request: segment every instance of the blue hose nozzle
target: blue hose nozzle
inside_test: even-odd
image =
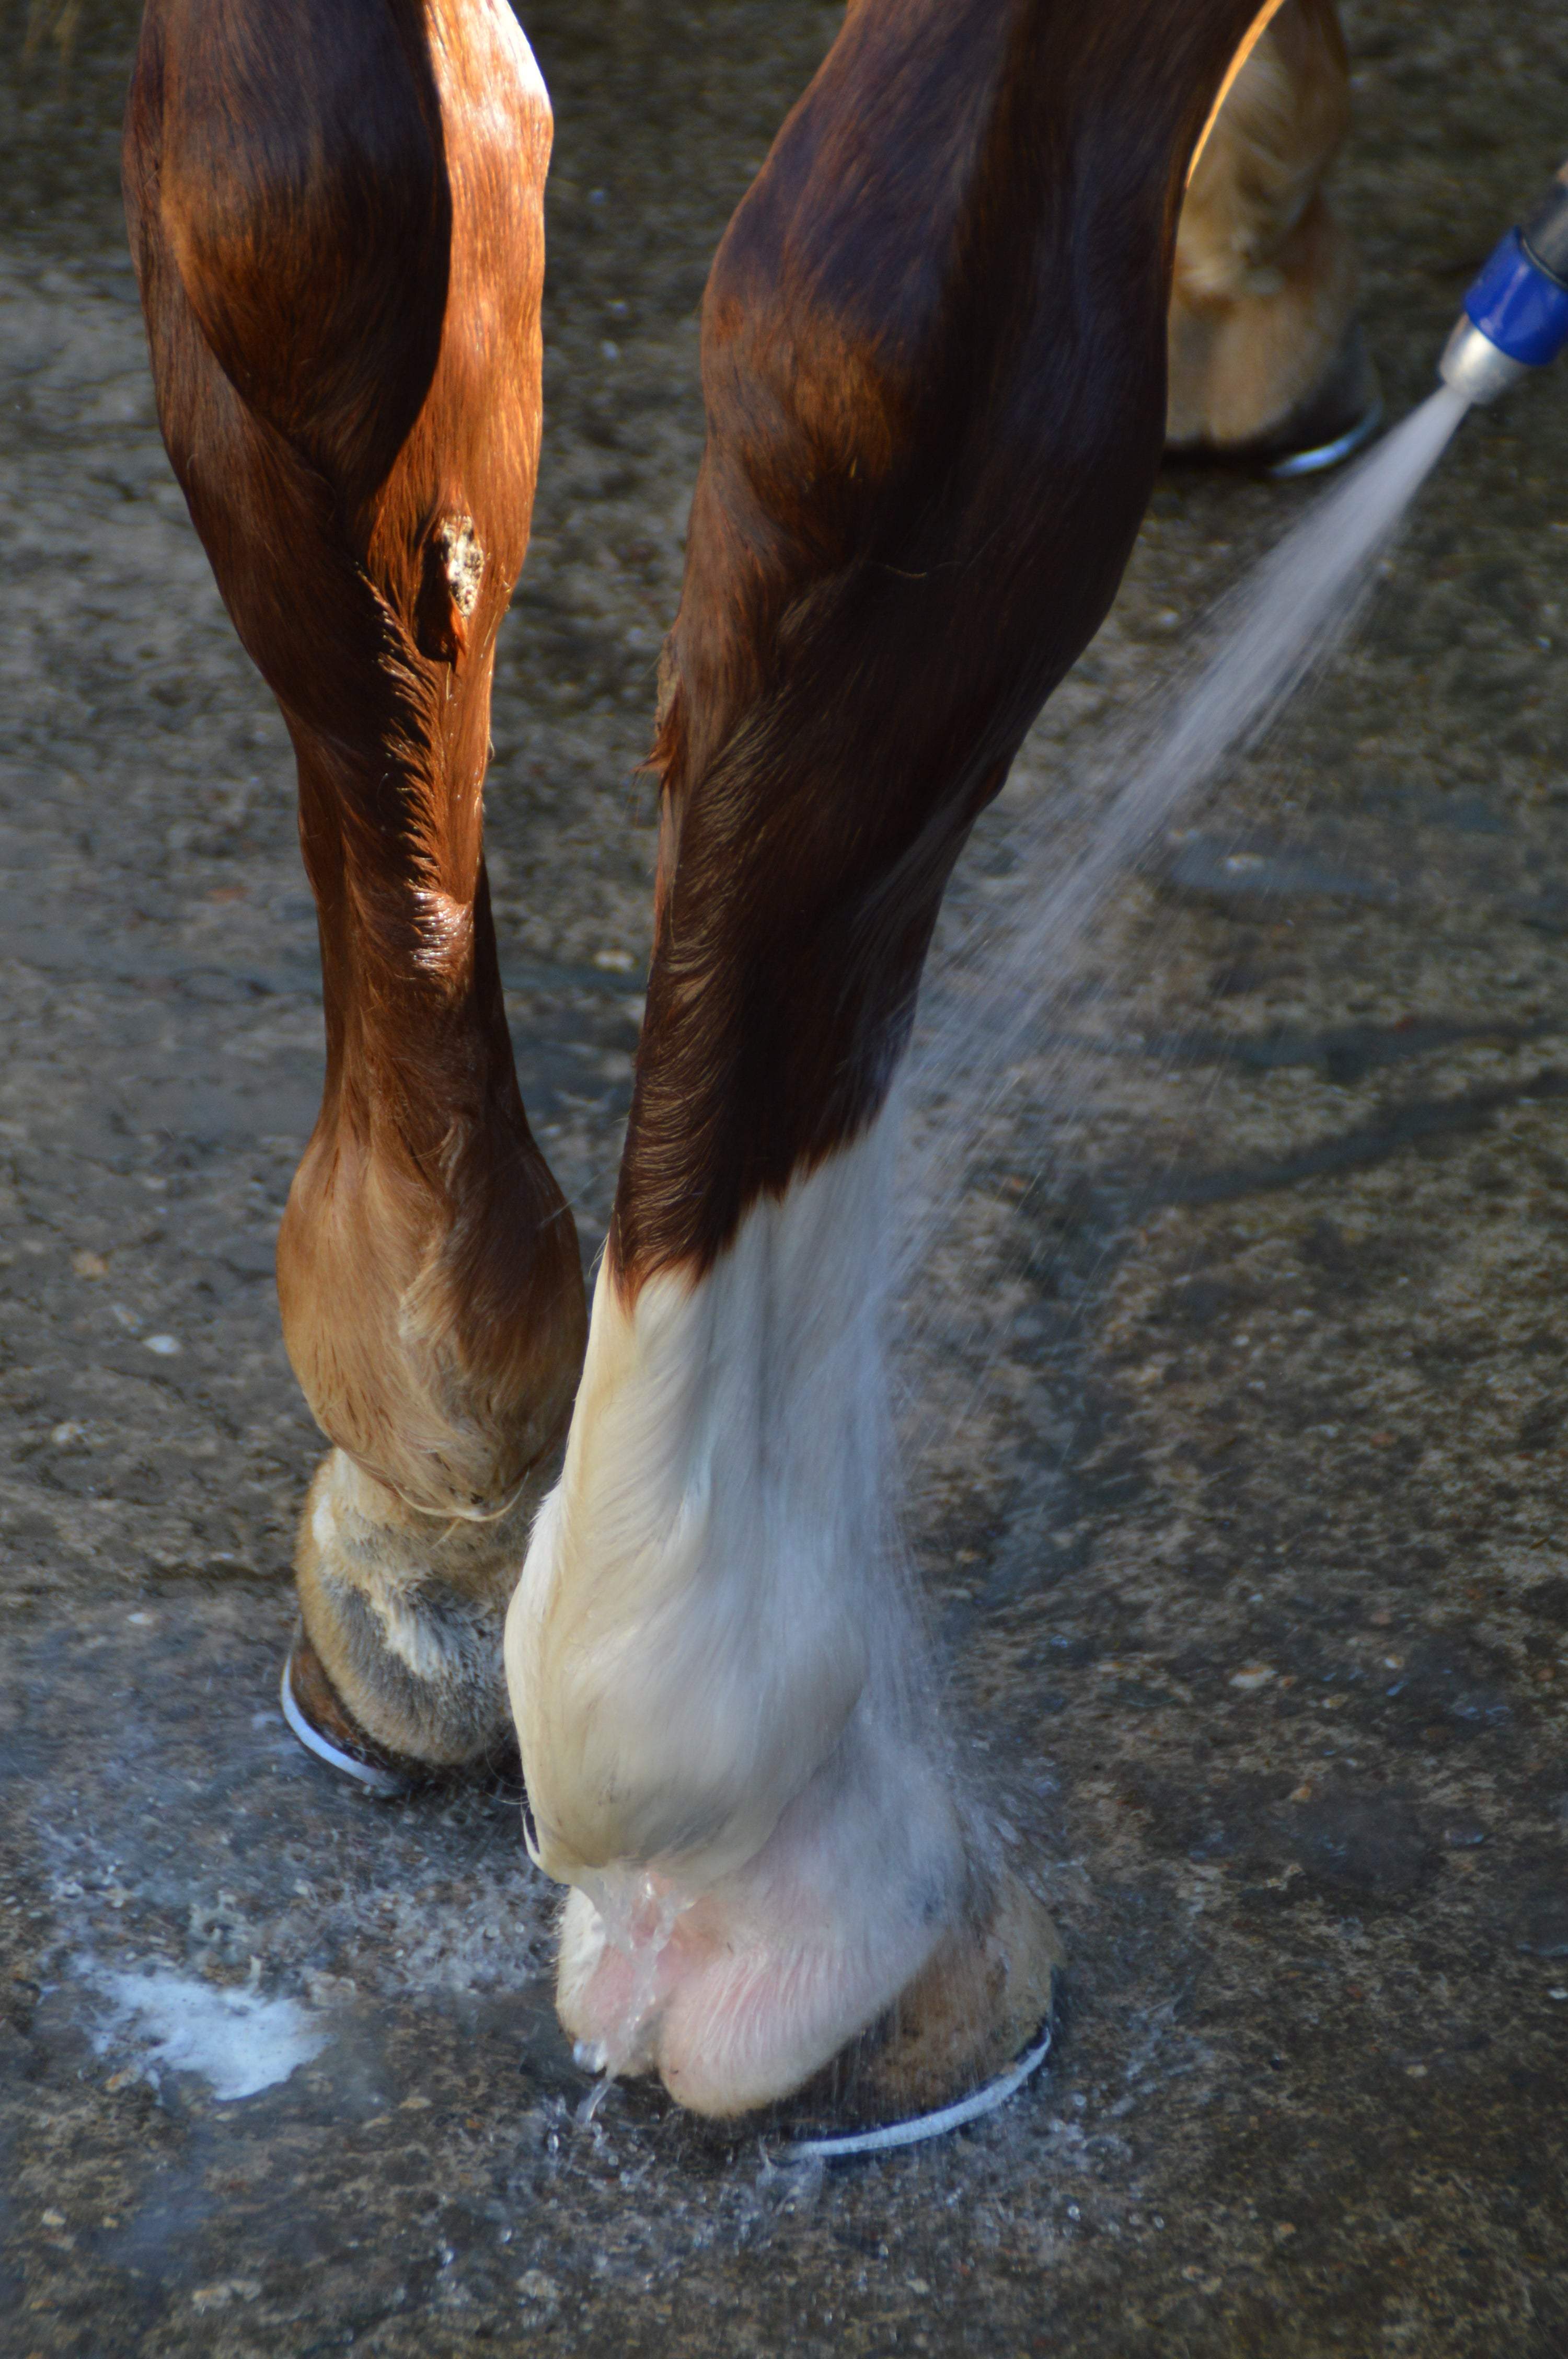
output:
[[[1520,228],[1511,229],[1496,247],[1465,297],[1464,310],[1446,345],[1438,368],[1442,380],[1474,403],[1487,403],[1534,368],[1547,364],[1568,344],[1568,168],[1566,165],[1542,202]]]

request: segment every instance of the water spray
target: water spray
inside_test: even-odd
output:
[[[1091,752],[1052,775],[1011,828],[1017,886],[1008,906],[988,897],[967,921],[948,922],[917,1054],[914,1092],[935,1119],[905,1177],[901,1291],[916,1306],[930,1291],[919,1271],[935,1236],[949,1226],[978,1142],[1011,1096],[1017,1068],[1032,1063],[1034,1087],[1062,1107],[1081,1094],[1086,1049],[1071,1035],[1046,1046],[1067,1009],[1097,913],[1118,880],[1204,794],[1222,767],[1254,745],[1297,689],[1334,654],[1372,590],[1376,567],[1471,406],[1485,404],[1568,347],[1568,164],[1539,206],[1500,242],[1465,295],[1464,311],[1440,358],[1438,387],[1326,492],[1198,625],[1178,676],[1098,735]]]
[[[1534,369],[1549,364],[1568,343],[1568,167],[1565,163],[1542,201],[1521,226],[1511,229],[1498,245],[1465,295],[1463,311],[1441,356],[1439,376],[1469,404],[1487,404]]]

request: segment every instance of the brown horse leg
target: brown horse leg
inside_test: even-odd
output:
[[[503,0],[150,0],[126,123],[125,190],[166,443],[237,630],[281,705],[297,755],[302,846],[319,915],[328,1052],[323,1108],[291,1191],[277,1253],[284,1336],[312,1410],[335,1446],[310,1487],[297,1557],[305,1636],[296,1698],[307,1717],[351,1753],[459,1766],[511,1739],[499,1636],[530,1510],[563,1433],[579,1364],[585,1318],[574,1226],[527,1126],[512,1065],[481,846],[493,642],[526,546],[539,435],[541,201],[551,126],[543,85]]]
[[[860,0],[725,235],[705,298],[702,357],[708,424],[656,747],[665,799],[655,949],[628,1139],[562,1481],[542,1509],[507,1626],[507,1658],[541,1864],[575,1887],[564,1920],[557,1996],[568,2027],[612,2070],[655,2070],[682,2102],[716,2115],[762,2104],[852,2057],[868,2111],[940,2103],[1014,2054],[1046,2009],[1056,1943],[1040,1906],[996,1864],[958,1792],[902,1602],[885,1478],[887,1415],[877,1316],[892,1223],[899,1072],[926,946],[950,866],[1040,705],[1096,627],[1113,595],[1161,461],[1171,253],[1185,166],[1255,0]]]
[[[1349,108],[1348,65],[1332,0],[1285,0],[1260,32],[1224,98],[1192,173],[1181,214],[1169,323],[1170,381],[1166,437],[1173,449],[1269,459],[1327,446],[1376,421],[1378,388],[1353,319],[1357,280],[1353,247],[1322,195],[1322,180],[1347,127]]]

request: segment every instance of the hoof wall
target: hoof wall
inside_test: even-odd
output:
[[[401,1763],[381,1750],[355,1724],[338,1698],[308,1637],[298,1631],[283,1667],[279,1699],[287,1724],[303,1747],[316,1758],[382,1799],[405,1797],[421,1781],[416,1767]]]
[[[1019,1880],[1005,1875],[985,1905],[954,1930],[892,2007],[802,2088],[770,2109],[763,2134],[777,2137],[784,2159],[829,2159],[892,2149],[946,2135],[1000,2107],[1041,2069],[1053,2046],[1062,1984],[1064,1955],[1051,1918]]]
[[[773,2158],[784,2163],[847,2158],[899,2148],[942,2136],[998,2109],[1023,2086],[1044,2062],[1053,2046],[1053,2029],[1047,2023],[1035,2040],[1007,2071],[968,2095],[946,2105],[913,2117],[869,2128],[794,2139],[779,2149]]]
[[[1379,432],[1385,419],[1380,395],[1359,419],[1329,440],[1307,448],[1295,450],[1267,464],[1266,473],[1273,480],[1286,480],[1330,470],[1346,462],[1368,445]]]
[[[1277,481],[1326,471],[1346,462],[1371,441],[1384,423],[1384,406],[1378,376],[1358,322],[1353,324],[1325,377],[1297,408],[1262,433],[1237,442],[1187,441],[1167,447],[1166,461],[1180,465],[1211,466],[1260,473]]]
[[[360,1728],[340,1698],[302,1626],[298,1629],[282,1670],[280,1701],[285,1721],[301,1745],[316,1758],[379,1799],[392,1800],[418,1792],[489,1779],[511,1791],[522,1791],[517,1757],[487,1758],[449,1768],[432,1766],[380,1746]]]

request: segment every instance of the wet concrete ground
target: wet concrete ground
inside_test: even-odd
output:
[[[0,1814],[0,2349],[23,2354],[550,2350],[1134,2354],[1556,2354],[1568,2347],[1568,1571],[1558,1535],[1568,1416],[1568,381],[1560,374],[1463,429],[1355,642],[1313,701],[1123,886],[1096,929],[1063,1056],[1046,1046],[970,1157],[963,1204],[920,1280],[906,1366],[923,1434],[914,1538],[980,1767],[1071,1948],[1072,2010],[1050,2076],[1004,2114],[944,2146],[824,2177],[612,2094],[590,2123],[546,2002],[551,1903],[497,1797],[382,1808],[344,1792],[294,1748],[276,1709],[293,1516],[319,1445],[282,1357],[270,1281],[272,1233],[319,1083],[319,1006],[282,728],[231,637],[157,444],[114,181],[117,115],[135,27],[129,0],[84,0],[68,54],[3,14],[4,732],[0,745],[4,1814]],[[502,658],[489,835],[524,1092],[595,1248],[608,1203],[647,942],[651,829],[641,757],[697,444],[695,306],[715,235],[835,24],[818,6],[546,0],[528,21],[556,99],[544,479],[533,551]],[[1357,129],[1338,187],[1364,245],[1372,340],[1396,413],[1418,398],[1472,267],[1564,148],[1568,30],[1547,3],[1356,6]],[[1171,660],[1183,624],[1301,508],[1302,491],[1188,475],[1162,485],[1118,611],[1041,727],[966,872],[968,906],[1010,893],[1009,830],[1044,780]],[[180,2069],[217,1993],[239,2046],[226,2068]],[[234,2093],[293,2038],[304,2061],[254,2094]]]

